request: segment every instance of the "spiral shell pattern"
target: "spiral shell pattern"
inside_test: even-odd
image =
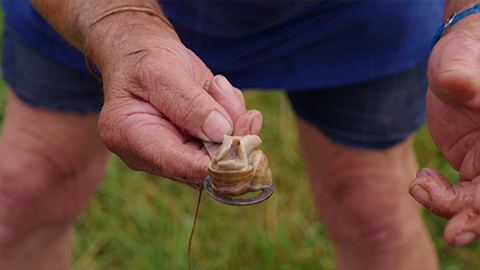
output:
[[[262,190],[268,188],[272,182],[272,175],[269,167],[268,160],[263,151],[257,148],[261,143],[261,139],[257,135],[235,136],[224,135],[223,142],[218,151],[208,166],[209,174],[212,184],[220,193],[230,196],[238,196],[249,192]]]

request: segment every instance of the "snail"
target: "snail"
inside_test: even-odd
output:
[[[214,199],[222,203],[230,205],[241,206],[256,204],[268,199],[272,194],[274,190],[274,184],[272,179],[272,175],[266,155],[258,147],[262,141],[257,135],[235,136],[224,135],[222,144],[219,148],[217,144],[209,142],[204,142],[205,149],[212,158],[208,166],[208,175],[204,182],[204,187],[208,194]],[[191,269],[191,244],[196,225],[197,218],[201,200],[202,189],[200,189],[194,221],[188,244],[189,264],[189,269]],[[242,195],[248,192],[262,190],[262,192],[251,197],[229,197]]]
[[[222,144],[212,159],[208,167],[209,175],[212,185],[219,193],[229,196],[237,196],[254,191],[264,190],[272,186],[272,175],[266,155],[261,150],[257,148],[262,142],[260,138],[256,135],[236,136],[231,136],[225,135]]]

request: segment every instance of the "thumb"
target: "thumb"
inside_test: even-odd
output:
[[[474,34],[480,32],[480,26],[477,16],[470,16],[463,19],[453,26],[445,36],[440,39],[433,49],[430,56],[428,70],[428,74],[430,87],[437,97],[446,102],[452,104],[464,104],[476,110],[480,110],[480,40]],[[472,24],[472,20],[476,20],[476,24]]]
[[[188,79],[181,80],[179,75],[174,83],[161,85],[157,91],[161,94],[152,95],[149,101],[176,126],[185,131],[191,135],[204,141],[220,142],[224,134],[232,134],[234,119],[224,107],[209,93],[200,85],[195,81]],[[230,101],[233,107],[239,107],[233,104],[244,102],[232,95]],[[223,89],[227,92],[231,89]]]
[[[431,168],[423,168],[417,172],[417,178],[409,185],[409,193],[420,203],[439,217],[448,218],[452,217],[463,209],[471,205],[474,191],[474,185],[466,183],[453,185],[439,172]]]

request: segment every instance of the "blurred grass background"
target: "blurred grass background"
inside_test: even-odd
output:
[[[235,207],[221,204],[204,195],[192,247],[192,264],[194,269],[334,269],[333,248],[323,225],[316,212],[303,168],[301,154],[297,140],[296,122],[287,98],[282,91],[249,91],[245,93],[248,107],[261,110],[264,115],[264,125],[260,135],[263,140],[261,147],[269,157],[276,185],[275,193],[269,200],[255,206]],[[187,245],[189,234],[192,226],[198,192],[186,186],[141,172],[132,172],[118,158],[113,157],[105,180],[87,210],[79,218],[75,244],[75,263],[73,269],[188,269]],[[480,246],[478,241],[464,247],[450,248],[444,242],[442,234],[446,222],[425,210],[425,217],[441,259],[442,269],[480,269]],[[415,143],[420,165],[437,168],[451,179],[458,179],[457,173],[453,171],[431,140],[427,128],[424,126],[417,131]]]
[[[261,147],[269,157],[276,186],[275,194],[268,200],[255,206],[233,207],[216,202],[204,192],[192,248],[192,269],[334,269],[333,248],[326,231],[316,212],[303,167],[295,120],[288,100],[282,91],[249,91],[245,93],[248,107],[260,110],[264,116],[264,125],[260,135],[263,140]],[[144,173],[131,171],[116,157],[112,157],[104,182],[100,186],[97,194],[83,214],[78,219],[74,250],[73,270],[122,269],[156,270],[161,269],[188,269],[188,240],[193,222],[198,192],[187,186]],[[442,270],[480,269],[480,240],[463,247],[451,248],[444,243],[442,234],[446,221],[425,210],[425,218],[440,256]],[[416,133],[415,145],[420,166],[428,166],[438,169],[450,179],[458,179],[458,175],[448,164],[431,140],[427,129],[424,125]],[[0,119],[2,119],[6,100],[6,85],[0,79]]]

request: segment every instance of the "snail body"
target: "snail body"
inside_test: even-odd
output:
[[[225,135],[221,146],[213,157],[208,167],[209,174],[213,187],[223,194],[230,196],[238,196],[249,192],[263,190],[269,187],[272,183],[272,175],[269,167],[268,160],[263,151],[257,148],[261,143],[261,139],[257,135],[235,136],[231,136]]]

